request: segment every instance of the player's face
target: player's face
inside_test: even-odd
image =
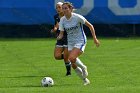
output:
[[[67,4],[64,4],[62,7],[64,15],[67,16],[71,14],[71,10],[68,6]]]
[[[56,8],[57,13],[59,13],[63,12],[62,9],[62,5],[58,4],[57,3]]]

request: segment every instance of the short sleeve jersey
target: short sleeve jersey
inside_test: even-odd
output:
[[[67,33],[68,44],[83,43],[85,44],[87,40],[86,36],[83,29],[83,24],[85,24],[86,19],[82,16],[78,14],[74,13],[72,13],[72,15],[70,19],[68,21],[64,15],[60,20],[59,27],[60,32],[61,31],[66,31]]]

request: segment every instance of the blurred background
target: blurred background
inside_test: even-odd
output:
[[[67,1],[73,3],[74,7],[76,10],[75,12],[80,14],[84,16],[87,20],[93,24],[95,28],[97,36],[106,37],[135,37],[140,36],[140,0],[0,0],[0,38],[48,38],[53,37],[50,32],[50,31],[53,27],[54,21],[53,17],[56,13],[55,6],[57,2],[62,1],[62,2]],[[83,27],[85,28],[85,33],[90,37],[91,35],[89,30],[87,27]]]

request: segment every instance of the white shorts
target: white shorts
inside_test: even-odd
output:
[[[86,42],[85,44],[81,43],[77,43],[75,44],[68,44],[68,51],[70,51],[74,48],[78,48],[79,49],[83,52],[84,52],[86,46]]]

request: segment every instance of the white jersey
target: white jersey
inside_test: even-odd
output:
[[[72,15],[70,19],[68,21],[64,15],[60,20],[59,27],[60,32],[61,31],[66,31],[67,33],[68,44],[82,43],[85,44],[87,40],[86,36],[83,29],[83,24],[85,24],[86,19],[82,16],[78,14],[74,13],[72,13]]]

